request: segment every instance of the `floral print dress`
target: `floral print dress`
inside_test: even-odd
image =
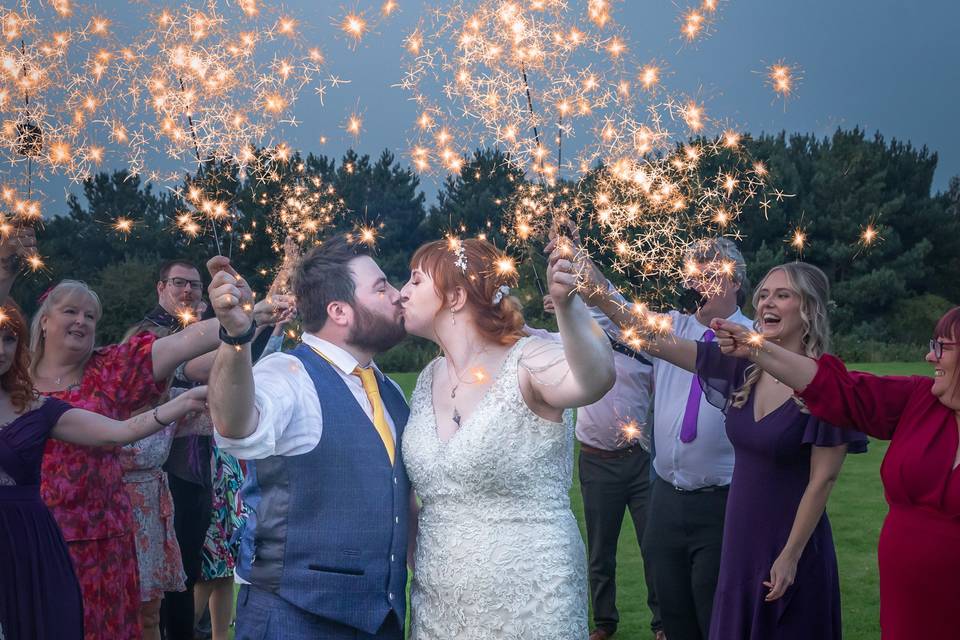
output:
[[[80,582],[84,605],[85,640],[134,640],[140,638],[139,610],[141,598],[138,575],[135,535],[136,527],[128,494],[124,487],[119,448],[80,446],[50,439],[46,446],[42,467],[41,493],[63,533]],[[155,382],[153,374],[152,349],[156,336],[142,332],[124,343],[96,349],[88,362],[79,385],[62,391],[45,394],[81,408],[118,420],[126,420],[135,411],[156,401],[164,391],[165,384]]]
[[[124,470],[123,481],[130,500],[137,528],[135,536],[140,584],[140,599],[145,602],[163,597],[164,592],[185,591],[185,576],[179,547],[174,530],[173,503],[166,476],[161,467],[168,455],[176,430],[176,425],[171,425],[148,437],[121,448],[121,464]]]
[[[215,579],[233,577],[239,546],[239,532],[246,518],[246,512],[241,499],[240,490],[244,480],[244,474],[240,464],[236,458],[214,446],[212,455],[213,507],[211,514],[211,522],[207,532],[202,552],[202,580],[206,581]]]

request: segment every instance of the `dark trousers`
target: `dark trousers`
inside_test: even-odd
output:
[[[395,612],[391,612],[378,632],[372,635],[348,626],[316,616],[293,605],[276,595],[250,585],[242,585],[238,593],[235,640],[404,640],[403,626]]]
[[[207,531],[210,525],[212,506],[212,489],[182,479],[172,474],[167,474],[174,506],[174,527],[182,558],[187,588],[185,592],[166,592],[161,607],[160,623],[163,636],[166,640],[192,640],[194,627],[194,609],[193,586],[201,578],[202,551]]]
[[[728,492],[725,488],[701,492],[680,492],[658,476],[653,483],[646,529],[642,545],[645,562],[650,558],[655,559],[654,582],[665,634],[669,640],[707,640],[715,590],[719,572],[725,511]]]
[[[589,560],[588,571],[595,627],[612,632],[618,627],[619,615],[616,605],[616,575],[617,551],[625,510],[629,510],[635,529],[639,546],[645,531],[650,491],[649,470],[651,463],[649,454],[638,446],[621,458],[606,458],[581,450],[579,461],[579,476],[584,509]],[[647,602],[652,614],[651,626],[655,631],[661,628],[651,566],[645,559],[644,572],[648,595]]]

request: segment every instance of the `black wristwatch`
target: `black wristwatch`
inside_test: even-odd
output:
[[[231,346],[240,346],[251,342],[256,334],[257,324],[255,320],[251,320],[251,324],[249,328],[245,333],[235,337],[229,335],[221,323],[219,330],[219,340]]]

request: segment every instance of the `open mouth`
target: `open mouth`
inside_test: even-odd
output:
[[[77,338],[82,339],[85,337],[85,333],[81,331],[73,330],[71,330],[66,333],[69,335]]]
[[[781,317],[776,314],[771,312],[765,312],[761,318],[761,322],[764,327],[778,327],[781,321]]]
[[[939,377],[943,377],[945,376],[945,372],[944,370],[939,368],[935,368],[934,371],[934,377],[939,378]]]

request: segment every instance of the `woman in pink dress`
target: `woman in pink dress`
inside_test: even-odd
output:
[[[117,420],[126,419],[139,409],[156,403],[178,364],[214,349],[219,344],[217,320],[197,323],[176,334],[158,339],[147,332],[133,337],[126,343],[94,349],[95,329],[102,312],[97,295],[81,282],[63,281],[47,294],[31,324],[32,375],[38,392]],[[120,459],[117,448],[93,448],[52,441],[47,444],[43,465],[42,495],[63,532],[79,579],[84,601],[85,637],[89,640],[137,640],[142,636],[139,616],[141,599],[134,534],[136,529],[128,495],[124,489]]]
[[[742,328],[720,320],[713,322],[720,347],[727,354],[749,359],[796,391],[812,415],[838,426],[853,428],[890,443],[880,471],[889,508],[879,539],[880,625],[884,640],[945,639],[958,637],[960,627],[960,488],[960,306],[946,313],[936,326],[926,360],[932,366],[933,377],[878,376],[847,370],[840,360],[826,354],[815,360],[787,351],[770,342],[758,341]]]

